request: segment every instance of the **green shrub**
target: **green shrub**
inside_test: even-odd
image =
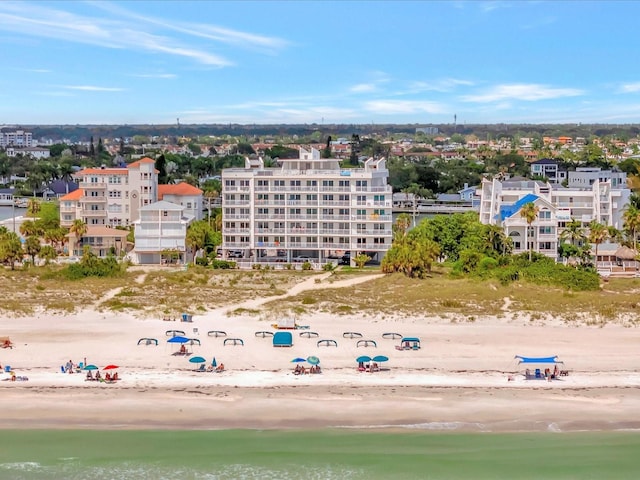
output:
[[[323,270],[329,272],[331,272],[335,270],[336,266],[336,264],[332,262],[330,262],[323,265]]]
[[[308,271],[312,269],[312,264],[310,262],[306,261],[302,264],[302,270]]]
[[[207,257],[197,257],[195,260],[195,264],[199,266],[203,266],[205,267],[209,265],[209,261]]]
[[[231,261],[214,259],[215,260],[212,260],[210,265],[214,269],[235,269],[236,267],[236,262]]]

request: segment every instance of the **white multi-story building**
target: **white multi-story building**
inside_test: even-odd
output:
[[[168,184],[158,185],[158,200],[162,200],[180,205],[185,209],[184,213],[191,216],[196,220],[202,220],[204,216],[203,213],[203,190],[184,182],[177,184]]]
[[[601,181],[597,179],[586,188],[568,188],[539,181],[527,180],[510,180],[504,181],[484,179],[480,187],[480,221],[485,224],[499,225],[503,227],[506,234],[513,240],[514,254],[527,252],[531,246],[534,251],[558,260],[558,245],[561,233],[568,223],[577,220],[585,227],[594,220],[605,225],[623,229],[623,212],[629,200],[630,190],[622,187],[613,188],[611,181]],[[528,203],[534,203],[539,209],[537,217],[530,227],[520,213],[521,208]]]
[[[181,205],[165,201],[160,201],[139,208],[139,218],[134,221],[135,248],[130,254],[134,263],[145,264],[161,264],[163,252],[173,252],[178,255],[177,262],[184,263],[186,259],[186,233],[188,225],[194,220],[193,216],[185,212],[185,208]]]
[[[318,150],[307,151],[301,148],[298,159],[282,159],[280,168],[265,168],[261,159],[255,160],[247,159],[245,168],[230,168],[222,171],[223,241],[222,248],[225,255],[272,259],[288,262],[306,260],[323,263],[329,258],[350,252],[354,255],[363,251],[378,261],[390,247],[392,238],[392,187],[387,184],[388,172],[385,159],[367,159],[362,168],[340,168],[338,159],[322,159]]]
[[[574,171],[568,172],[568,187],[584,188],[588,188],[597,181],[602,182],[610,181],[612,188],[625,188],[627,184],[627,180],[626,173],[617,169],[611,170],[603,170],[597,167],[579,167]]]
[[[33,145],[32,132],[27,132],[23,130],[15,130],[17,131],[4,132],[0,132],[0,147],[6,148],[11,146],[19,148],[32,147]]]

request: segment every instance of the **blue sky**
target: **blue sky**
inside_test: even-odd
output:
[[[3,74],[0,78],[0,124],[174,123],[178,117],[181,123],[453,123],[455,114],[458,123],[640,123],[640,69],[637,34],[640,2],[598,1],[307,1],[76,1],[0,2],[0,42]]]

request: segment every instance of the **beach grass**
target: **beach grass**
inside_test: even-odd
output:
[[[387,275],[349,287],[329,288],[334,282],[354,280],[380,271],[373,269],[340,268],[327,277],[321,277],[324,272],[215,270],[192,266],[189,270],[133,267],[121,278],[89,277],[81,281],[67,280],[60,275],[60,265],[20,270],[0,269],[0,280],[7,301],[0,303],[0,310],[18,315],[31,315],[38,309],[66,313],[93,306],[103,311],[127,311],[146,316],[177,315],[183,312],[194,314],[225,306],[233,307],[246,300],[284,295],[292,286],[315,276],[320,288],[304,291],[297,295],[266,303],[260,311],[264,313],[287,312],[294,315],[303,315],[313,310],[338,315],[370,315],[435,316],[455,322],[475,320],[484,316],[499,316],[507,311],[519,318],[527,318],[532,321],[544,321],[551,314],[569,324],[603,326],[609,323],[619,323],[629,326],[640,325],[640,279],[611,279],[597,292],[573,292],[566,289],[519,282],[504,286],[495,281],[472,278],[451,279],[444,268],[436,268],[429,279],[411,279],[399,274]]]

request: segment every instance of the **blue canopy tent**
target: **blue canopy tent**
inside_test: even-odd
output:
[[[566,374],[564,370],[559,372],[557,365],[561,364],[564,365],[564,362],[559,360],[558,356],[542,357],[527,357],[516,355],[514,358],[518,360],[518,364],[549,365],[555,365],[553,373],[549,368],[545,368],[544,373],[541,371],[541,367],[535,368],[534,373],[530,373],[528,367],[525,374],[525,379],[529,380],[532,379],[546,379],[550,380],[556,378],[558,374]]]
[[[293,338],[291,332],[280,331],[275,333],[272,340],[274,347],[291,347],[293,344]]]
[[[519,359],[519,364],[525,363],[552,364],[564,364],[564,362],[558,360],[558,356],[546,357],[525,357],[517,355],[513,358]]]

